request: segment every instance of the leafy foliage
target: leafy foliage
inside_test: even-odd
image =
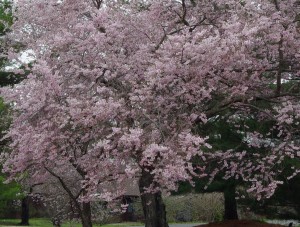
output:
[[[0,36],[4,35],[9,27],[11,26],[13,22],[12,7],[11,1],[7,0],[5,0],[0,2]]]
[[[5,48],[4,36],[8,31],[13,22],[12,7],[12,1],[5,0],[0,2],[0,48],[1,52],[0,59],[0,87],[5,86],[13,84],[19,81],[23,77],[17,76],[11,72],[5,72],[4,68],[7,62],[7,58],[3,55]],[[0,161],[0,213],[2,217],[8,214],[14,208],[12,202],[22,198],[21,187],[15,182],[5,183],[7,175],[1,173],[2,166]],[[0,146],[0,157],[5,154],[9,152],[8,143],[9,143],[9,139],[4,138],[7,131],[11,123],[12,118],[11,113],[11,109],[9,105],[5,103],[0,96],[0,139],[1,137]]]

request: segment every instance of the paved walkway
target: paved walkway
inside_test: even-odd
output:
[[[188,223],[186,224],[169,224],[169,227],[192,227],[197,226],[205,223]],[[131,226],[134,227],[145,227],[143,226]]]

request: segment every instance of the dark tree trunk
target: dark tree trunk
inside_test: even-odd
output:
[[[26,196],[26,197],[22,199],[21,204],[21,221],[20,225],[27,226],[29,225],[29,196]]]
[[[158,193],[150,194],[152,193],[144,193],[144,188],[147,188],[151,184],[153,179],[152,175],[148,172],[144,170],[143,169],[141,177],[139,181],[139,187],[141,194],[141,198],[143,209],[145,220],[145,227],[168,227],[167,221],[166,218],[166,213],[165,206],[163,202],[162,197],[160,192]]]
[[[60,218],[56,217],[51,220],[53,225],[53,227],[61,227],[61,222]]]
[[[237,220],[238,218],[237,209],[237,205],[235,195],[235,184],[233,183],[228,183],[225,188],[224,191],[225,206],[225,210],[224,219],[227,220]]]
[[[88,203],[83,203],[82,206],[81,218],[82,222],[82,226],[85,227],[92,227],[91,210],[90,202],[86,202]]]

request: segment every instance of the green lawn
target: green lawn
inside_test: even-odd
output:
[[[30,226],[35,227],[54,227],[49,219],[39,218],[33,218],[35,219],[30,219],[29,224],[30,222]],[[143,225],[140,223],[132,222],[128,222],[126,223],[120,223],[103,225],[95,224],[92,226],[97,227],[125,227],[137,225]],[[0,226],[16,226],[21,221],[18,219],[0,219]],[[70,222],[66,222],[62,224],[62,227],[81,227],[81,225],[80,223]]]

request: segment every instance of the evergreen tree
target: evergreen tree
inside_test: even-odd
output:
[[[13,22],[12,7],[12,2],[8,0],[3,0],[5,1],[0,1],[0,62],[0,87],[16,84],[17,83],[24,79],[24,75],[19,75],[5,70],[5,67],[9,65],[9,62],[6,56],[7,48],[7,42],[9,42],[5,36]],[[28,200],[21,192],[21,186],[15,182],[5,183],[6,179],[5,175],[1,173],[2,166],[0,164],[0,213],[3,217],[6,215],[10,215],[13,209],[13,201],[21,199],[22,201],[22,207],[23,209],[23,203]],[[1,137],[0,146],[0,155],[9,152],[7,146],[8,140],[4,138],[6,130],[8,129],[11,122],[11,109],[8,105],[4,103],[0,96],[0,139]],[[22,209],[22,218],[21,224],[29,225],[28,224],[29,215],[28,210],[28,202],[25,206],[27,207],[24,213]],[[26,220],[23,220],[23,216],[27,216]]]

